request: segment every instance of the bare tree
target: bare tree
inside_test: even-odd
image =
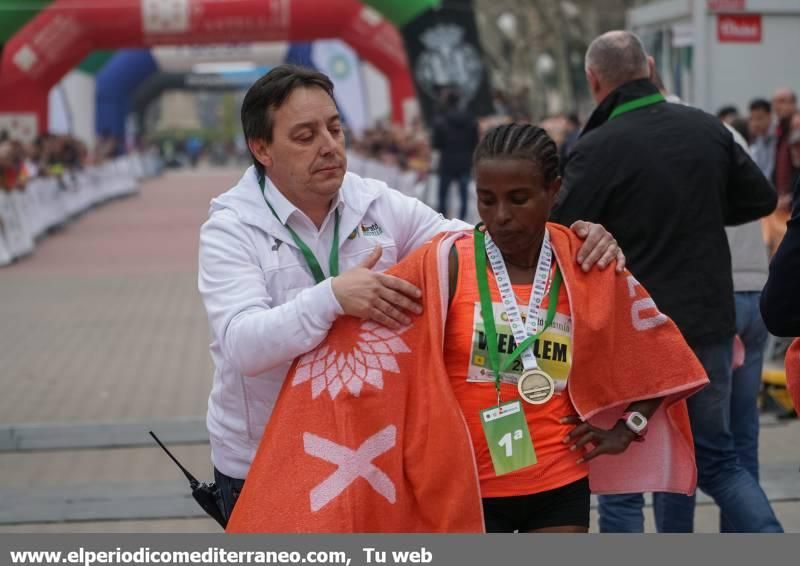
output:
[[[526,101],[528,114],[535,118],[541,118],[551,113],[565,111],[588,111],[590,104],[583,74],[583,56],[590,40],[605,31],[624,28],[626,10],[649,0],[475,0],[478,25],[493,84],[497,88],[512,95],[519,93]]]

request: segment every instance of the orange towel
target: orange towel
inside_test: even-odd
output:
[[[791,396],[795,410],[800,413],[800,338],[796,338],[791,345],[786,354],[785,363],[787,388]]]
[[[442,355],[444,301],[440,298],[436,246],[421,248],[389,271],[424,290],[424,314],[415,318],[411,326],[400,334],[352,317],[340,317],[318,348],[297,360],[289,372],[227,529],[231,532],[483,532],[483,521],[477,474],[467,428],[447,378]]]
[[[297,359],[289,372],[227,530],[231,532],[482,532],[483,522],[475,464],[467,429],[444,370],[442,346],[447,289],[447,256],[453,240],[465,234],[449,234],[436,239],[388,271],[422,288],[425,312],[400,334],[350,317],[339,318],[320,347]],[[616,276],[612,270],[578,273],[573,259],[581,242],[564,228],[549,224],[554,250],[561,266],[573,316],[573,364],[568,387],[578,413],[596,423],[611,427],[630,401],[667,395],[667,401],[651,420],[647,441],[633,444],[623,455],[602,457],[592,461],[590,479],[593,491],[609,493],[663,490],[693,493],[696,479],[693,445],[684,398],[708,382],[702,368],[672,322],[657,311],[651,299],[629,274]]]

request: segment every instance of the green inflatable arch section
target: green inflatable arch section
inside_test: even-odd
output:
[[[362,0],[363,4],[368,5],[373,8],[394,24],[399,30],[407,24],[429,9],[441,6],[442,0]]]
[[[29,21],[52,2],[52,0],[0,0],[0,43],[4,43]]]
[[[96,75],[114,54],[116,52],[112,50],[98,50],[91,53],[79,64],[77,68],[92,75]]]

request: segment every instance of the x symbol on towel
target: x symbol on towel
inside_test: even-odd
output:
[[[389,425],[363,442],[360,447],[354,450],[308,432],[303,435],[304,449],[307,454],[337,465],[339,469],[310,491],[310,501],[312,513],[318,511],[339,495],[359,477],[363,477],[373,489],[391,503],[395,503],[396,499],[395,485],[386,474],[371,462],[394,447],[396,442],[396,426]]]

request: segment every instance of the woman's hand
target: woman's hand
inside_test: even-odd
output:
[[[618,421],[613,429],[607,430],[595,427],[586,422],[582,422],[576,414],[561,419],[561,424],[576,424],[577,426],[566,436],[561,440],[565,444],[572,444],[570,450],[577,452],[590,443],[595,447],[582,455],[577,461],[578,463],[587,462],[603,454],[619,454],[625,451],[637,435],[628,429],[622,421]]]

